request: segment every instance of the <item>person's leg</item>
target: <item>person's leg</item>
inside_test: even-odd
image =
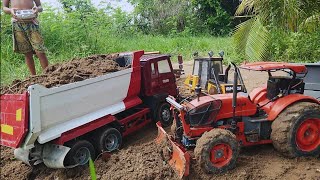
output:
[[[48,66],[48,60],[45,53],[41,52],[37,52],[36,50],[36,53],[40,61],[41,66],[43,70]]]
[[[36,74],[35,66],[34,62],[33,57],[32,45],[30,43],[28,38],[28,34],[26,30],[29,24],[25,23],[14,22],[12,23],[13,37],[13,46],[14,52],[20,53],[25,55],[25,61],[29,70],[32,76]]]
[[[25,56],[25,60],[29,70],[31,74],[32,75],[36,75],[36,73],[34,61],[33,57],[33,53],[32,51],[24,54]]]
[[[43,71],[48,65],[48,60],[45,53],[46,49],[44,45],[43,37],[42,36],[39,29],[39,25],[35,24],[32,24],[30,27],[30,33],[29,37],[31,45],[32,45],[33,49],[36,53],[37,57],[39,58],[42,69]]]

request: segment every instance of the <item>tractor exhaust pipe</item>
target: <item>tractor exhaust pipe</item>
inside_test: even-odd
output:
[[[195,87],[195,93],[197,97],[197,100],[200,101],[201,89],[201,88],[200,84],[196,84],[198,85]]]
[[[236,119],[236,115],[237,99],[237,93],[238,77],[238,69],[234,63],[231,64],[234,66],[234,73],[233,90],[233,97],[232,101],[233,115],[233,119],[231,123],[231,130],[234,132],[235,131],[237,126],[236,121],[237,123]]]

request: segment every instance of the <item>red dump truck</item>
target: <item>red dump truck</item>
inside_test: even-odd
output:
[[[87,163],[90,157],[94,158],[99,153],[106,151],[110,152],[119,148],[123,137],[141,128],[152,120],[159,121],[165,126],[169,126],[172,121],[170,106],[165,100],[168,95],[177,96],[178,94],[171,62],[169,55],[153,54],[146,55],[143,50],[131,53],[123,53],[115,60],[121,66],[130,68],[86,80],[52,88],[46,88],[40,85],[31,85],[24,94],[1,94],[1,145],[15,148],[14,154],[16,158],[30,165],[42,163],[51,168],[58,168],[71,167]]]

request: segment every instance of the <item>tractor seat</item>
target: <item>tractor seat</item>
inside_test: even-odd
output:
[[[228,74],[227,76],[224,72],[224,74],[219,74],[218,76],[219,82],[229,83],[228,82]]]

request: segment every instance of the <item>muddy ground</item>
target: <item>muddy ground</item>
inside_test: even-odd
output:
[[[194,159],[192,160],[189,179],[288,179],[292,180],[297,179],[315,179],[320,180],[320,158],[301,158],[289,159],[284,157],[274,149],[272,145],[263,145],[254,147],[242,148],[236,164],[236,168],[222,175],[208,175],[203,173],[196,164]],[[98,158],[95,162],[96,171],[98,179],[177,179],[177,177],[169,166],[162,158],[158,152],[158,147],[154,144],[154,140],[157,134],[157,130],[154,124],[150,124],[138,132],[124,139],[123,147],[118,151],[114,153],[108,158]],[[39,165],[32,168],[13,158],[13,150],[1,146],[1,179],[46,179],[50,180],[57,179],[90,179],[88,167],[80,167],[72,169],[51,169],[47,168],[43,165]],[[256,87],[260,86],[266,82],[266,75],[262,73],[243,71],[243,77],[249,91]],[[185,69],[187,74],[191,72],[192,63],[186,62]],[[184,81],[180,78],[179,83]]]

